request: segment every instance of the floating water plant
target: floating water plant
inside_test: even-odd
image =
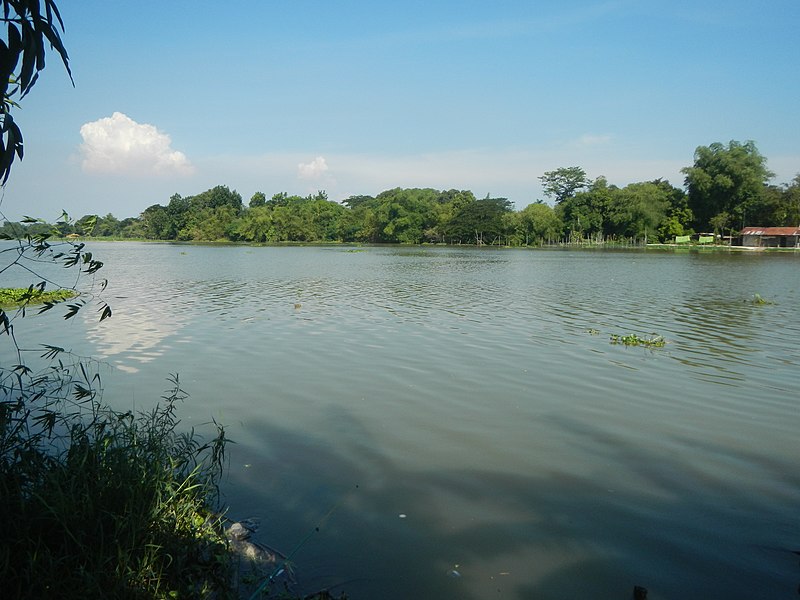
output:
[[[586,334],[587,333],[591,335],[599,335],[600,331],[600,330],[592,328],[590,328],[586,330]]]
[[[642,346],[650,348],[658,348],[666,346],[666,340],[661,336],[656,334],[652,334],[652,337],[641,337],[635,334],[623,335],[612,334],[610,337],[610,344],[619,344],[627,346]]]
[[[14,307],[30,304],[39,304],[60,302],[71,298],[76,295],[74,291],[66,289],[61,289],[49,291],[44,291],[35,285],[28,288],[0,288],[0,306],[5,308]]]
[[[769,305],[774,304],[774,302],[770,300],[764,298],[760,295],[757,293],[755,294],[754,294],[752,299],[751,302],[756,305]]]

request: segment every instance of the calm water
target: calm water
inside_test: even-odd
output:
[[[798,388],[800,369],[800,255],[703,253],[527,251],[426,248],[262,248],[124,244],[95,244],[95,256],[105,261],[114,318],[102,324],[78,320],[64,328],[56,318],[26,322],[26,338],[58,335],[60,344],[104,359],[106,398],[121,407],[147,407],[167,388],[166,375],[177,372],[191,397],[182,412],[187,425],[221,419],[237,444],[230,447],[230,468],[224,491],[232,516],[262,518],[261,540],[288,554],[317,526],[321,528],[293,556],[305,591],[339,585],[352,599],[629,598],[634,584],[649,588],[649,598],[797,598],[800,500]],[[609,344],[610,334],[664,335],[669,344],[653,350]],[[775,304],[754,305],[755,292]]]

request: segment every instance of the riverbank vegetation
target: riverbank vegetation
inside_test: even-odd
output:
[[[20,394],[26,401],[3,405],[2,453],[0,465],[0,494],[5,505],[0,520],[0,567],[5,593],[14,598],[171,598],[236,597],[230,588],[231,564],[220,518],[212,509],[224,451],[224,429],[209,443],[203,443],[192,433],[179,433],[176,406],[183,396],[176,377],[173,388],[159,405],[138,415],[115,411],[102,403],[86,381],[72,382],[89,395],[76,403],[74,396],[45,404],[35,402],[29,392],[43,389],[33,381],[24,390],[3,381],[3,391]]]
[[[27,288],[2,290],[0,310],[0,331],[6,341],[5,355],[11,359],[0,366],[0,522],[0,576],[6,596],[16,598],[77,598],[100,597],[127,598],[236,598],[233,582],[233,557],[223,531],[217,495],[225,454],[225,429],[212,422],[215,432],[208,442],[181,428],[176,410],[185,396],[176,375],[160,403],[140,413],[114,409],[102,400],[102,385],[95,360],[74,355],[50,341],[32,352],[24,341],[24,321],[34,313],[25,309],[37,300],[45,310],[64,308],[64,317],[72,318],[89,304],[97,305],[100,321],[112,314],[101,294],[106,285],[94,277],[103,266],[80,242],[51,242],[60,230],[52,229],[2,251],[2,272],[19,270],[41,280]],[[35,272],[47,264],[79,272],[71,275],[75,288],[62,287]],[[81,286],[81,301],[69,302]],[[46,279],[55,289],[45,291]]]
[[[602,176],[591,180],[581,167],[564,167],[541,175],[544,194],[553,204],[540,200],[517,211],[505,197],[477,198],[470,190],[417,188],[396,188],[374,195],[351,196],[339,202],[330,200],[324,191],[304,197],[280,192],[269,198],[261,191],[254,194],[246,206],[240,194],[223,184],[192,196],[173,195],[166,204],[153,204],[136,217],[120,219],[111,214],[99,216],[88,215],[60,229],[60,234],[102,238],[265,243],[296,242],[421,243],[527,246],[560,243],[625,243],[672,242],[677,237],[698,233],[732,235],[746,225],[773,226],[797,226],[800,222],[800,174],[791,183],[778,186],[767,183],[772,176],[754,143],[732,141],[726,145],[717,143],[697,148],[693,165],[684,169],[684,189],[660,179],[615,187]],[[36,234],[42,225],[31,220],[18,223],[4,223],[0,235]]]
[[[64,319],[73,318],[90,305],[96,305],[100,322],[111,316],[111,309],[102,297],[106,281],[97,278],[103,266],[74,235],[90,235],[98,219],[86,217],[79,227],[64,214],[54,225],[32,217],[15,224],[5,223],[0,235],[11,242],[0,247],[0,272],[8,281],[35,280],[29,287],[3,289],[0,298],[0,342],[4,343],[0,374],[0,572],[4,598],[109,598],[132,599],[202,598],[239,598],[236,579],[238,556],[223,532],[217,488],[224,465],[226,441],[225,429],[212,421],[215,432],[209,442],[180,426],[176,408],[186,396],[174,375],[171,388],[153,408],[139,412],[116,409],[103,401],[97,361],[72,354],[49,340],[36,346],[23,342],[25,320],[35,312],[25,310],[34,303],[42,305],[38,313],[64,308]],[[5,185],[17,160],[23,160],[23,136],[11,113],[36,83],[45,66],[46,51],[56,54],[72,79],[68,57],[60,36],[65,27],[54,0],[0,0],[4,36],[0,43],[0,186]]]

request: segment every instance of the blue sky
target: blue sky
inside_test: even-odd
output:
[[[426,1],[376,2],[290,0],[209,2],[204,0],[136,1],[60,0],[75,88],[54,56],[16,116],[25,136],[26,154],[6,186],[0,211],[13,221],[25,213],[52,219],[64,209],[76,217],[92,213],[135,216],[154,203],[166,204],[172,194],[191,195],[222,183],[240,192],[246,203],[255,191],[304,195],[325,189],[333,201],[401,186],[471,189],[477,196],[506,196],[520,208],[542,197],[539,175],[562,166],[582,166],[592,178],[602,175],[618,185],[661,177],[682,186],[681,168],[691,164],[695,147],[717,142],[754,140],[781,184],[800,172],[800,3],[796,0],[745,1],[663,0]]]

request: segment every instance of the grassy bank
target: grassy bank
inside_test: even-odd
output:
[[[217,482],[222,470],[225,444],[224,430],[220,426],[213,441],[202,443],[194,433],[178,433],[176,407],[184,397],[177,379],[159,404],[150,411],[136,415],[114,411],[97,400],[97,396],[83,383],[71,379],[72,394],[68,397],[54,397],[48,389],[54,383],[45,373],[22,388],[9,377],[0,382],[6,399],[0,405],[0,496],[4,508],[0,516],[0,573],[6,598],[236,598],[231,586],[231,560],[216,507]]]

